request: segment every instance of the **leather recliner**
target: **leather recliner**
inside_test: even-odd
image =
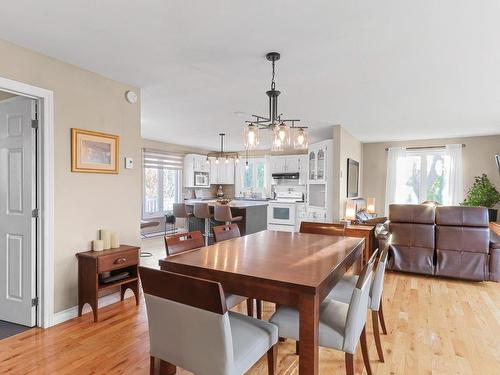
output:
[[[384,229],[378,235],[380,246],[384,247],[384,242],[389,241],[389,260],[386,268],[393,270],[482,281],[485,280],[500,281],[500,237],[489,229],[487,208],[477,207],[445,206],[435,207],[424,205],[390,205],[389,221],[384,224]]]

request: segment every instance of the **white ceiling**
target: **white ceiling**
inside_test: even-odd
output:
[[[242,129],[246,114],[266,114],[270,66],[263,56],[272,49],[282,53],[282,58],[277,64],[277,87],[281,92],[279,110],[288,116],[301,118],[310,128],[314,139],[331,137],[331,125],[342,124],[355,136],[365,142],[494,134],[500,131],[500,2],[496,0],[424,0],[363,1],[359,0],[293,1],[288,0],[222,1],[186,1],[61,0],[29,1],[17,0],[2,3],[0,10],[0,37],[101,74],[142,88],[142,133],[144,137],[211,149],[218,148],[218,132],[226,131],[228,149],[242,149]]]

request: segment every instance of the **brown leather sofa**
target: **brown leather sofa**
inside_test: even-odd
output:
[[[485,280],[500,281],[500,237],[489,229],[488,212],[487,208],[477,207],[445,206],[436,207],[425,205],[395,205],[390,205],[389,214],[389,219],[384,225],[384,229],[378,235],[379,245],[383,247],[385,242],[389,241],[389,257],[387,268],[393,270],[481,281]]]

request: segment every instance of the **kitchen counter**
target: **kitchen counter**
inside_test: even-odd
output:
[[[242,209],[250,207],[261,206],[267,206],[269,201],[257,200],[254,201],[250,200],[231,200],[227,205],[232,208],[240,208]],[[192,199],[188,200],[185,200],[185,205],[192,206],[197,203],[207,203],[209,206],[220,205],[216,200],[205,200]]]
[[[267,229],[267,211],[268,201],[234,200],[227,204],[230,208],[233,217],[242,216],[242,220],[236,223],[240,230],[241,236],[258,232]],[[190,199],[185,201],[188,212],[193,212],[194,204],[199,203],[208,203],[210,210],[212,213],[214,205],[221,205],[215,199],[211,200]],[[203,233],[205,230],[205,223],[204,219],[200,219],[195,217],[190,219],[190,231],[194,231],[198,230]],[[218,223],[217,225],[221,225],[224,223]]]

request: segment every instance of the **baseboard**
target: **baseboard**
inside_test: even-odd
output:
[[[75,318],[78,316],[78,306],[74,306],[72,307],[54,314],[52,322],[52,326],[56,325]],[[99,298],[98,303],[98,307],[101,308],[112,304],[120,301],[120,292],[116,292]],[[86,304],[83,309],[83,314],[91,312],[91,308]],[[130,298],[134,296],[131,292],[127,290],[124,298]]]

